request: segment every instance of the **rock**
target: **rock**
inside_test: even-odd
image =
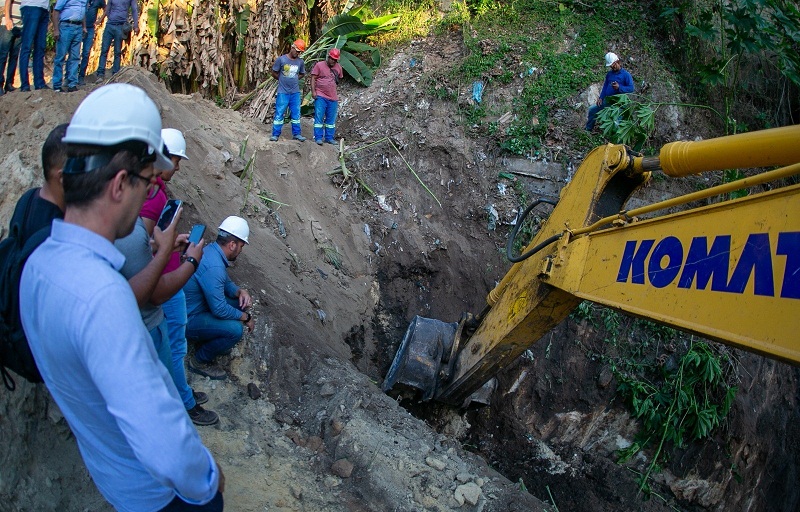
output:
[[[297,445],[302,447],[306,445],[306,441],[300,433],[294,430],[287,430],[284,435],[289,438]]]
[[[325,397],[329,397],[334,395],[335,394],[335,390],[333,386],[329,383],[325,383],[320,390],[320,396]]]
[[[436,469],[440,471],[444,470],[446,466],[445,462],[442,461],[432,457],[427,457],[426,460],[426,464],[435,469]]]
[[[611,382],[613,378],[613,374],[609,368],[604,367],[601,372],[597,379],[597,385],[602,389],[606,389]]]
[[[343,430],[344,428],[344,424],[338,419],[335,418],[331,420],[330,427],[331,434],[334,436],[338,436]]]
[[[262,395],[261,391],[255,383],[251,382],[247,384],[247,388],[248,394],[251,399],[255,400],[259,399]]]
[[[469,482],[473,480],[473,476],[471,474],[467,473],[458,473],[456,476],[456,480],[457,480],[463,484]]]
[[[457,487],[454,494],[454,497],[462,506],[465,502],[471,505],[476,505],[482,493],[481,488],[477,484],[470,482]]]
[[[331,489],[341,485],[341,480],[337,477],[328,475],[324,480],[324,484],[326,488]]]
[[[319,452],[323,448],[324,444],[323,440],[317,436],[310,436],[306,442],[306,448],[314,452]]]
[[[342,478],[349,478],[351,475],[354,468],[352,463],[346,459],[338,459],[331,467],[331,471],[338,476]]]

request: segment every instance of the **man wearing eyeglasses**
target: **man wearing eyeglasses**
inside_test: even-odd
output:
[[[127,236],[133,231],[146,196],[153,194],[157,174],[173,165],[163,150],[159,110],[142,89],[128,84],[114,84],[94,90],[78,107],[62,141],[68,145],[68,157],[63,173],[65,220],[53,222],[52,235],[35,250],[26,263],[20,285],[21,320],[34,357],[44,381],[71,428],[88,469],[101,494],[118,510],[178,510],[221,511],[225,477],[208,450],[204,447],[184,408],[167,369],[161,364],[138,309],[137,300],[127,280],[119,272],[126,259],[113,245],[113,241]],[[167,243],[174,239],[174,228],[165,231],[159,242]]]

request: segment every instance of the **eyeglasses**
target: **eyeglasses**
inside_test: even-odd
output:
[[[138,174],[130,173],[129,175],[144,181],[147,183],[147,194],[146,199],[150,200],[154,198],[157,194],[160,189],[160,185],[154,181],[155,175],[148,177],[144,177]]]

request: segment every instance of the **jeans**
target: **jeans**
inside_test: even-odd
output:
[[[151,330],[149,332],[155,347],[159,360],[169,372],[172,376],[172,359],[168,335],[168,329],[166,320],[163,320],[160,324]]]
[[[314,139],[318,141],[323,139],[327,141],[333,141],[335,130],[335,123],[338,111],[338,101],[336,101],[317,96],[315,103]]]
[[[588,113],[588,117],[587,122],[585,128],[586,131],[592,131],[595,125],[596,116],[600,113],[599,112],[608,106],[604,99],[602,105],[594,105],[589,108]]]
[[[78,73],[80,62],[80,52],[83,35],[82,25],[60,22],[59,29],[60,36],[57,42],[52,79],[52,84],[54,89],[60,89],[62,86],[62,79],[64,67],[64,61],[66,57],[66,86],[75,88],[78,84]]]
[[[287,106],[290,112],[291,120],[292,135],[297,136],[301,134],[300,114],[301,94],[299,92],[291,94],[278,93],[276,97],[276,104],[273,124],[272,135],[276,137],[280,136],[284,121],[284,116]]]
[[[242,338],[244,325],[240,320],[230,320],[217,318],[211,312],[203,312],[188,318],[186,330],[187,338],[204,344],[195,350],[195,357],[202,363],[211,363],[217,356],[230,350]],[[238,299],[225,298],[232,305],[238,308]]]
[[[49,14],[47,10],[39,7],[25,6],[20,8],[23,22],[19,60],[19,71],[22,90],[30,90],[30,86],[28,70],[31,51],[33,52],[32,70],[33,74],[33,84],[35,89],[41,89],[47,87],[44,77],[44,56],[46,44],[47,29],[49,20]]]
[[[158,512],[222,512],[224,505],[222,493],[218,491],[212,500],[204,505],[194,505],[187,503],[177,496],[166,506]]]
[[[187,384],[184,362],[187,351],[186,328],[187,322],[187,314],[185,298],[185,294],[182,290],[161,305],[165,314],[168,328],[169,344],[171,349],[172,377],[175,385],[186,409],[192,409],[196,404],[191,387]]]
[[[7,87],[9,88],[13,86],[14,76],[16,72],[21,43],[21,29],[13,26],[11,31],[7,30],[4,25],[0,25],[0,89]]]
[[[112,67],[112,75],[116,74],[120,69],[120,65],[122,42],[125,38],[122,31],[122,25],[112,25],[107,23],[102,36],[101,51],[97,72],[97,77],[104,77],[106,69],[107,55],[113,39],[114,46],[114,55]]]
[[[79,80],[85,77],[91,49],[93,45],[95,33],[95,28],[93,23],[91,26],[87,25],[87,31],[82,40],[82,45],[81,60],[79,70]]]

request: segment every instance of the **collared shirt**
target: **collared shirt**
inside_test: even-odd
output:
[[[609,70],[606,75],[600,95],[600,99],[619,94],[624,94],[634,92],[635,87],[632,77],[628,71],[622,68],[618,71]],[[619,90],[615,90],[611,84],[614,81],[618,82]]]
[[[115,25],[120,25],[127,22],[129,8],[132,12],[132,19],[134,20],[134,24],[138,22],[138,6],[136,0],[108,0],[106,10],[107,23]]]
[[[209,312],[218,318],[236,320],[241,319],[242,311],[228,304],[225,297],[235,298],[239,288],[232,281],[228,275],[227,269],[229,263],[218,243],[212,243],[204,247],[203,257],[198,268],[183,288],[186,298],[187,316],[191,317],[200,313]]]
[[[149,334],[143,324],[131,288],[118,271],[125,259],[108,240],[82,227],[57,220],[53,224],[51,237],[41,244],[28,260],[23,271],[20,290],[21,318],[34,358],[48,388],[74,433],[84,461],[98,489],[115,508],[121,511],[158,510],[170,502],[177,492],[185,501],[195,504],[206,503],[216,495],[219,477],[214,460],[202,443],[184,408],[170,376],[158,359]]]
[[[59,22],[68,21],[83,21],[86,9],[86,0],[57,0],[53,10],[60,12]]]
[[[106,4],[105,0],[87,0],[86,14],[85,19],[87,27],[92,27],[96,24],[98,10],[105,8]]]
[[[114,242],[114,246],[125,256],[125,262],[119,271],[125,279],[130,280],[145,268],[153,259],[153,255],[150,243],[150,239],[145,226],[141,218],[137,218],[133,231],[129,235]],[[146,328],[151,330],[158,326],[165,318],[162,308],[149,302],[141,307],[140,312]]]

